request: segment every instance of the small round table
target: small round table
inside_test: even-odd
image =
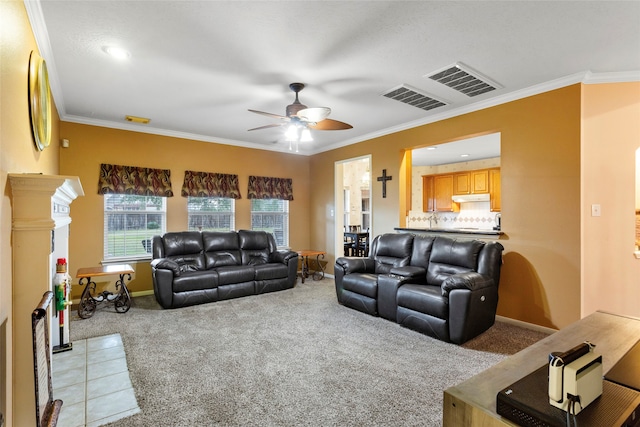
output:
[[[316,257],[316,269],[314,271],[312,276],[313,280],[320,280],[324,278],[324,269],[320,262],[320,255],[324,259],[326,252],[324,251],[305,250],[297,251],[298,255],[302,258],[302,269],[301,273],[302,283],[304,283],[306,277],[309,277],[309,264],[308,260],[311,255]]]
[[[79,284],[85,286],[80,301],[78,309],[78,314],[80,318],[85,319],[90,318],[94,313],[98,303],[105,302],[113,303],[117,312],[124,313],[128,311],[131,305],[131,300],[128,289],[124,280],[124,276],[127,275],[127,280],[131,280],[131,275],[135,270],[128,264],[118,264],[116,265],[106,265],[98,267],[80,268],[75,277],[79,279]],[[95,295],[96,284],[92,277],[106,276],[109,275],[118,275],[119,279],[115,283],[117,293],[114,294],[108,291]]]

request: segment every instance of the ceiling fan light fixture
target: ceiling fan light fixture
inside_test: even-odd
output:
[[[331,109],[327,107],[310,107],[312,108],[307,108],[300,110],[297,114],[298,117],[304,121],[316,123],[321,121],[327,118],[331,114]]]
[[[292,125],[289,125],[285,133],[285,137],[287,141],[298,141],[299,136],[298,135],[298,130],[296,125],[294,124],[290,124]]]
[[[301,133],[300,140],[300,142],[312,142],[313,140],[310,130],[308,128],[304,128]]]

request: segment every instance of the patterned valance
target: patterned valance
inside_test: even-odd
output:
[[[265,177],[249,176],[248,191],[248,199],[270,199],[293,200],[292,179],[282,178]]]
[[[105,164],[101,164],[100,171],[98,189],[98,194],[123,194],[147,196],[153,196],[172,197],[173,193],[171,187],[170,170],[146,168],[140,167]]]
[[[238,181],[238,176],[239,175],[190,171],[186,170],[181,195],[184,197],[217,197],[239,199],[241,198]]]

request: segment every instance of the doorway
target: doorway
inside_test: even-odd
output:
[[[334,201],[335,211],[335,245],[334,252],[336,258],[344,255],[344,231],[351,227],[355,227],[361,230],[369,230],[369,236],[372,236],[373,213],[371,191],[371,155],[359,157],[336,162],[334,167],[335,175]]]

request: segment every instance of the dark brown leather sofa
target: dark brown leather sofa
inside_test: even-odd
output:
[[[369,256],[365,258],[347,257],[337,258],[335,265],[335,286],[339,303],[369,314],[382,317],[444,341],[461,344],[485,331],[494,324],[498,300],[498,292],[503,246],[499,243],[468,239],[454,239],[446,237],[391,233],[378,236],[372,242]]]
[[[166,233],[162,236],[154,236],[152,243],[152,260],[151,264],[154,292],[157,302],[164,308],[174,308],[293,288],[297,279],[298,253],[287,250],[277,250],[274,235],[260,231],[241,230],[236,232],[174,232]]]

